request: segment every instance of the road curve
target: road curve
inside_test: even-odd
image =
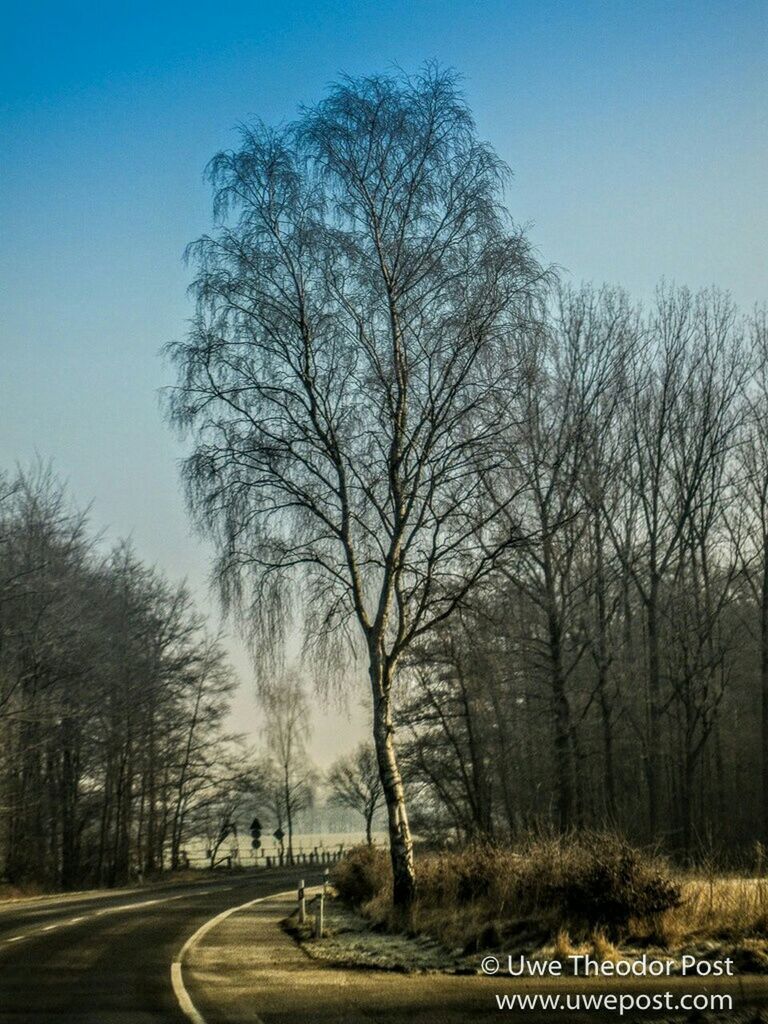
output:
[[[116,893],[86,893],[0,904],[0,1024],[189,1024],[178,1005],[171,983],[170,966],[188,937],[213,916],[252,899],[291,889],[306,869],[288,869],[246,875],[217,876],[203,882]]]

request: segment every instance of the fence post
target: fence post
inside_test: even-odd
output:
[[[315,917],[315,938],[322,939],[324,927],[324,897],[322,893],[317,896],[317,907]]]
[[[303,878],[300,882],[298,892],[299,914],[299,923],[303,925],[306,921],[306,911],[305,888],[305,882]]]

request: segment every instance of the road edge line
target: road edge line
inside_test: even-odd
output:
[[[221,912],[205,922],[187,939],[172,962],[170,971],[172,988],[180,1008],[187,1018],[194,1024],[207,1024],[206,1019],[195,1006],[184,983],[182,967],[184,958],[207,933],[228,917],[251,906],[270,900],[295,895],[296,889],[291,889],[251,900]]]

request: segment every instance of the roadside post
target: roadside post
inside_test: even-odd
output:
[[[321,892],[316,898],[317,909],[315,915],[315,938],[319,939],[323,937],[324,923],[324,896]]]
[[[306,910],[305,887],[305,882],[303,878],[300,882],[298,892],[299,918],[299,923],[303,925],[306,921]]]

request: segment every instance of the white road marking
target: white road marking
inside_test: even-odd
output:
[[[105,908],[66,920],[50,924],[22,935],[18,935],[4,940],[5,943],[13,943],[43,933],[47,933],[62,927],[67,927],[86,920],[90,920],[105,914],[144,908],[148,906],[167,903],[194,896],[208,894],[212,892],[224,892],[231,891],[235,886],[215,887],[180,894],[163,899],[157,898],[144,901]]]
[[[171,964],[171,981],[174,993],[182,1011],[192,1024],[207,1024],[206,1020],[193,1003],[183,981],[182,968],[184,958],[207,933],[228,917],[242,910],[270,899],[280,898],[295,895],[295,889],[286,891],[254,899],[240,905],[227,909],[207,921],[188,938]],[[264,1024],[256,1014],[252,1019],[254,1024]]]
[[[159,898],[147,900],[136,903],[125,904],[120,906],[114,907],[104,908],[95,912],[94,916],[99,916],[113,912],[134,910],[156,905],[163,904],[195,896],[208,894],[212,892],[223,892],[230,891],[234,886],[218,887],[184,893],[163,899]]]

